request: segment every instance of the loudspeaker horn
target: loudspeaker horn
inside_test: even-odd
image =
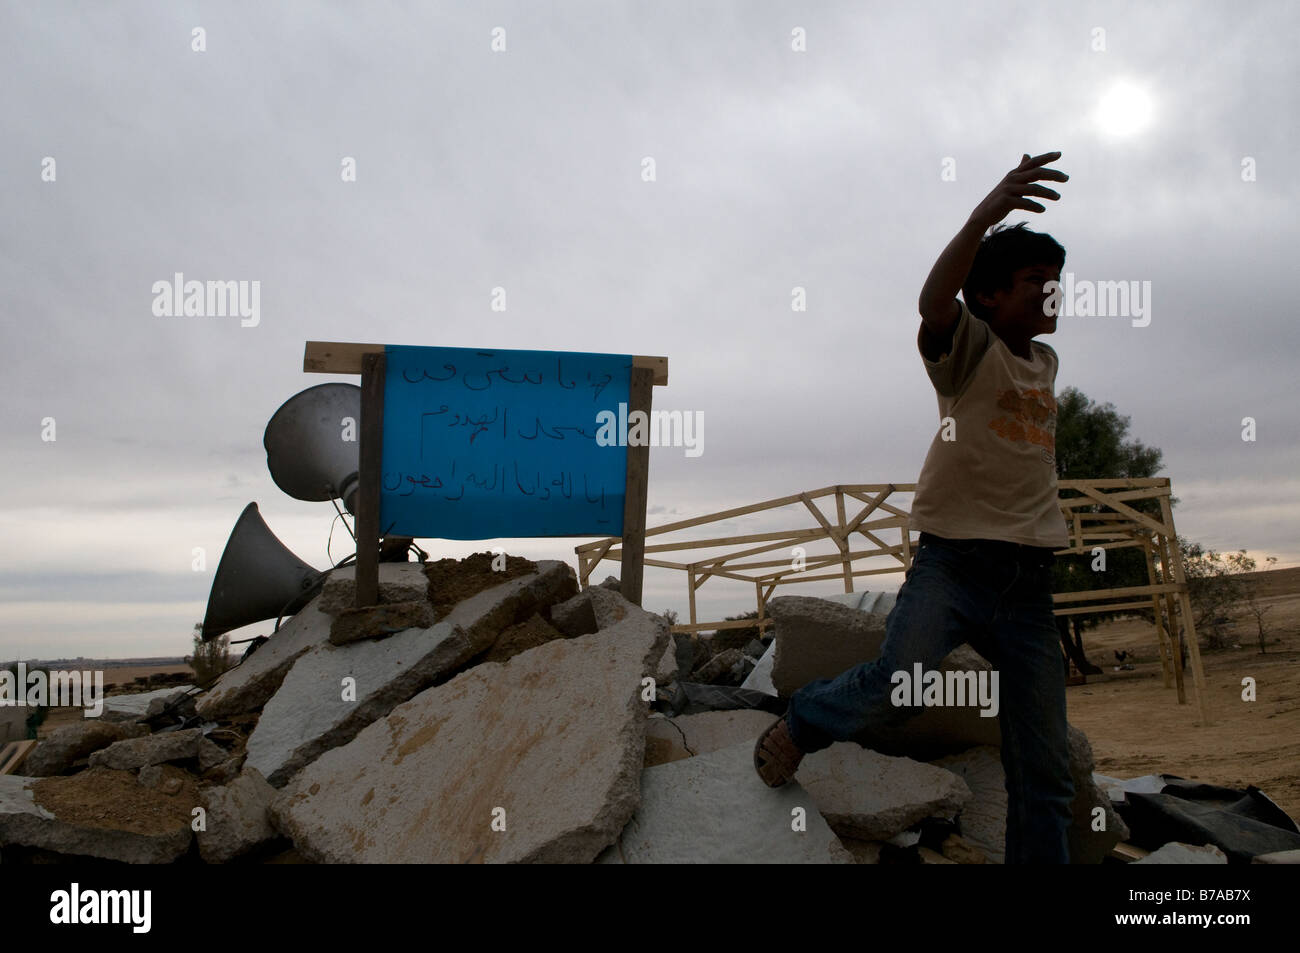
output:
[[[291,397],[271,417],[264,434],[268,468],[276,485],[291,497],[307,501],[342,500],[349,513],[354,513],[354,501],[359,469],[359,443],[356,439],[360,424],[361,388],[355,384],[326,383],[309,388]]]
[[[273,534],[259,514],[257,503],[247,505],[232,530],[215,575],[201,632],[203,641],[208,641],[230,630],[299,610],[311,599],[326,574],[303,562]]]

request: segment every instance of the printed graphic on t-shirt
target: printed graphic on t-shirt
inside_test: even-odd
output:
[[[1015,443],[1030,443],[1040,446],[1040,455],[1045,462],[1054,464],[1054,433],[1057,410],[1057,404],[1051,391],[1031,388],[1023,390],[1010,389],[998,391],[997,407],[1008,413],[989,422],[989,428],[1001,437]]]

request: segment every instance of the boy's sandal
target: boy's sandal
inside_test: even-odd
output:
[[[780,787],[792,779],[804,754],[795,745],[789,733],[784,716],[773,723],[757,740],[754,751],[754,762],[756,770],[762,780],[770,787]]]

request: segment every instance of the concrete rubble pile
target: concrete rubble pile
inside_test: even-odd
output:
[[[581,591],[567,563],[508,558],[507,572],[485,573],[479,586],[441,594],[423,563],[381,563],[380,606],[355,611],[352,569],[335,570],[317,597],[207,691],[181,690],[153,703],[134,721],[94,721],[58,729],[36,747],[19,776],[0,776],[0,847],[5,862],[87,857],[130,862],[546,862],[1001,863],[1006,807],[996,718],[980,718],[976,708],[926,712],[876,751],[845,742],[805,758],[793,783],[770,790],[753,770],[753,743],[776,716],[748,707],[673,716],[664,703],[685,683],[781,700],[807,681],[876,657],[893,597],[876,593],[831,598],[785,597],[769,601],[770,631],[723,629],[711,636],[671,634],[666,620],[623,599],[614,578]],[[1076,862],[1099,863],[1128,832],[1096,783],[1087,738],[1071,729],[1071,764],[1078,790],[1071,844]],[[962,668],[988,664],[964,646],[947,663]],[[111,806],[91,794],[110,791]]]

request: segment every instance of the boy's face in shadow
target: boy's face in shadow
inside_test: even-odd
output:
[[[998,291],[991,295],[981,295],[980,300],[987,307],[990,317],[989,324],[1000,337],[1027,341],[1037,335],[1055,333],[1058,317],[1045,313],[1045,306],[1052,294],[1046,284],[1051,281],[1060,282],[1061,267],[1045,264],[1020,268],[1013,272],[1010,288]]]

